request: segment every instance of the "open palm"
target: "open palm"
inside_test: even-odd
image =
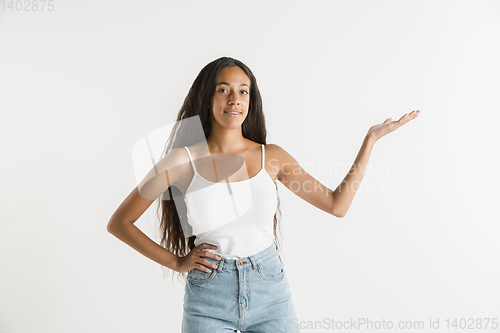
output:
[[[368,131],[367,135],[377,140],[389,133],[390,133],[412,120],[419,116],[420,110],[416,110],[402,116],[398,121],[392,121],[392,118],[386,119],[383,123],[372,126]]]

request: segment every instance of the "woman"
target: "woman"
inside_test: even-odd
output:
[[[298,196],[318,208],[339,218],[345,216],[363,177],[373,145],[377,140],[418,116],[418,110],[405,115],[396,122],[389,118],[383,123],[373,126],[369,129],[351,170],[336,190],[330,190],[306,172],[292,156],[276,144],[266,144],[266,130],[261,98],[256,80],[250,69],[239,60],[223,56],[204,67],[195,80],[177,117],[177,122],[168,141],[164,156],[118,208],[108,223],[108,231],[147,257],[176,272],[188,273],[185,290],[182,332],[294,332],[300,331],[283,263],[281,259],[276,231],[278,223],[276,212],[279,208],[276,179]],[[133,224],[159,196],[162,209],[160,224],[162,235],[161,246],[154,242]]]

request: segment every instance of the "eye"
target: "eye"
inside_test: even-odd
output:
[[[227,89],[223,88],[222,88],[218,90],[218,92],[227,91]],[[249,94],[249,92],[245,90],[244,90],[241,92],[247,95]]]

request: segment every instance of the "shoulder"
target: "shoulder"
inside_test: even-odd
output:
[[[273,159],[280,165],[280,167],[286,164],[296,163],[296,160],[292,157],[290,153],[285,150],[284,148],[277,144],[266,144],[265,147],[266,153],[268,157],[268,158]]]
[[[281,156],[285,156],[290,154],[285,150],[285,149],[280,146],[276,144],[266,144],[265,146],[266,152],[268,152],[274,155]]]
[[[290,174],[298,164],[291,154],[287,152],[284,148],[277,144],[265,144],[266,154],[266,159],[268,163],[272,166],[276,173],[276,179],[282,182],[285,180],[286,175]]]
[[[157,167],[158,170],[167,170],[170,172],[177,171],[183,168],[177,168],[180,166],[189,165],[189,155],[184,147],[180,147],[178,148],[173,148],[158,162]]]
[[[188,156],[187,152],[185,148],[186,147],[180,147],[176,148],[172,148],[167,155],[171,156],[172,159],[177,161],[181,161],[187,158]]]
[[[172,148],[157,164],[155,168],[157,170],[165,171],[168,175],[166,177],[170,183],[169,186],[174,185],[181,189],[181,190],[187,188],[187,185],[191,179],[193,174],[190,159],[185,147],[179,147],[177,148]]]
[[[271,144],[266,144],[265,146],[266,150],[274,150],[272,151],[278,150],[282,150],[284,149],[280,146],[276,144],[273,144],[269,143]]]

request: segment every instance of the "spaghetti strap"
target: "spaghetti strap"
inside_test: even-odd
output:
[[[261,167],[264,168],[265,154],[265,148],[264,144],[260,145],[262,146],[262,163]]]
[[[196,172],[197,173],[192,157],[189,150],[187,146],[183,147],[185,148],[189,156],[190,161],[192,166],[194,170],[194,172]]]

